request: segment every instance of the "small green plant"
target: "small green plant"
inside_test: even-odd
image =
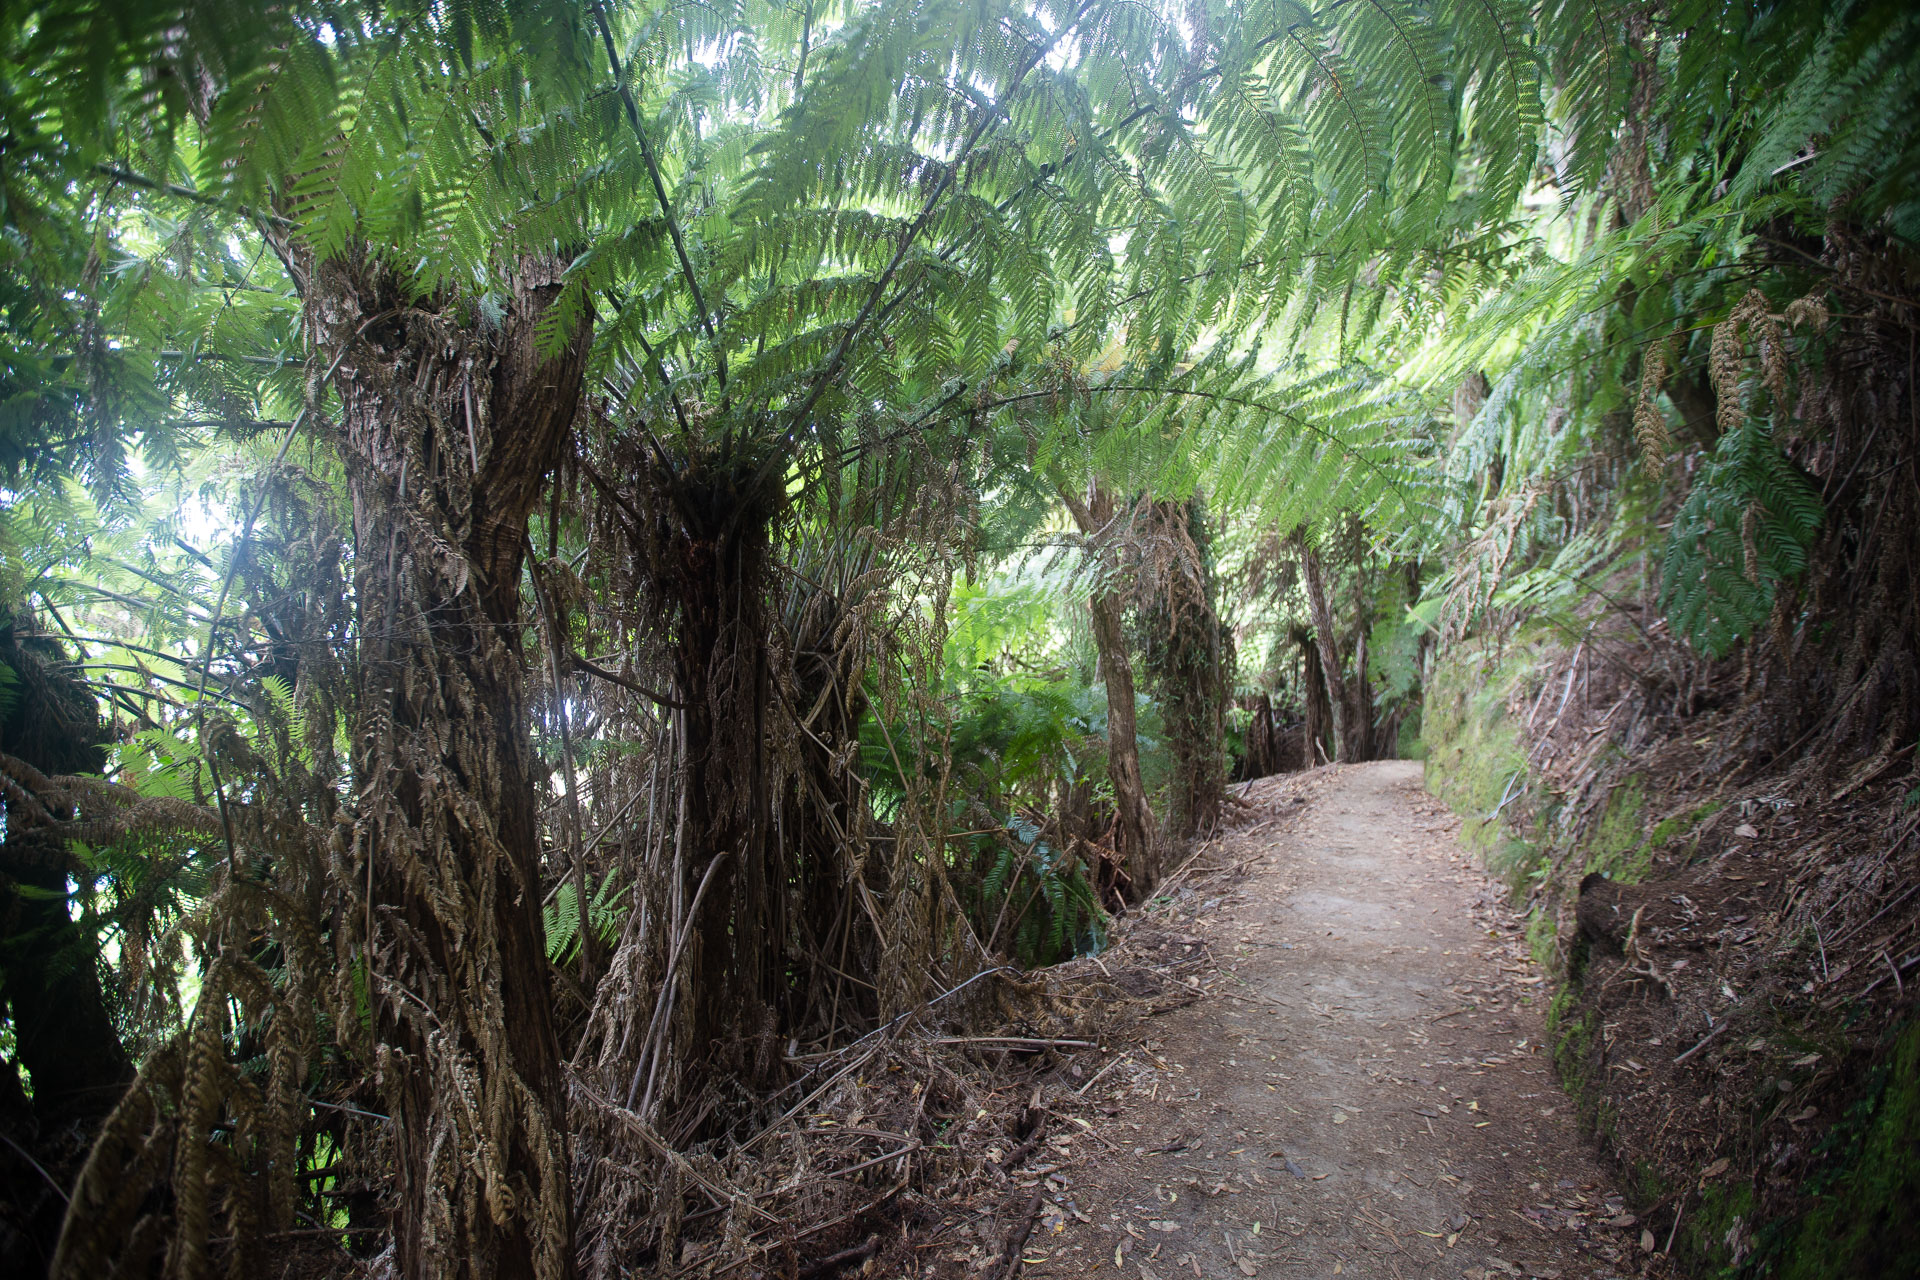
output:
[[[983,916],[1005,920],[997,932],[1010,941],[1010,950],[1020,963],[1030,966],[1050,964],[1074,954],[1096,952],[1104,947],[1106,918],[1079,857],[1063,856],[1043,839],[1040,827],[1025,818],[1015,817],[1007,823],[1008,834],[981,883]]]
[[[1720,439],[1674,521],[1664,557],[1661,603],[1676,630],[1709,657],[1721,657],[1739,641],[1753,636],[1771,613],[1779,587],[1801,574],[1824,514],[1818,494],[1786,458],[1760,420],[1750,416]]]
[[[573,881],[562,881],[542,911],[546,952],[550,962],[564,966],[572,963],[579,954],[581,944],[579,899]],[[587,914],[592,928],[603,945],[610,945],[617,939],[629,909],[625,900],[617,896],[619,874],[615,871],[608,874],[589,898]]]

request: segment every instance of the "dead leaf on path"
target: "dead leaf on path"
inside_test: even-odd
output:
[[[1759,833],[1756,828],[1747,823],[1737,825],[1734,831],[1735,836],[1746,839],[1758,839]]]
[[[1170,1220],[1154,1220],[1147,1223],[1151,1229],[1164,1233],[1170,1233],[1180,1231],[1180,1223]]]
[[[1138,1267],[1141,1280],[1160,1280],[1160,1277],[1142,1262]]]
[[[1648,1253],[1653,1252],[1656,1241],[1650,1229],[1643,1229],[1639,1243],[1642,1251]]]
[[[1257,1273],[1257,1269],[1254,1263],[1243,1257],[1236,1260],[1236,1265],[1243,1275],[1249,1277],[1254,1277]]]
[[[1715,1178],[1726,1172],[1730,1165],[1730,1159],[1723,1157],[1712,1162],[1701,1171],[1701,1176],[1703,1180]]]

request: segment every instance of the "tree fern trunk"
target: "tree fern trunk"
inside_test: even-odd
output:
[[[1118,590],[1104,586],[1092,593],[1089,602],[1093,632],[1108,709],[1108,770],[1116,807],[1115,845],[1122,869],[1130,882],[1129,895],[1141,901],[1159,877],[1159,854],[1154,817],[1146,799],[1138,752],[1134,674],[1124,626],[1124,601]],[[1090,487],[1086,500],[1061,485],[1060,491],[1083,536],[1091,537],[1113,520],[1115,505],[1113,495],[1096,484]]]
[[[1346,677],[1335,624],[1325,585],[1324,568],[1320,555],[1303,531],[1296,535],[1313,623],[1313,637],[1326,690],[1334,715],[1337,760],[1345,764],[1370,759],[1367,718],[1357,711],[1355,697]]]
[[[1322,671],[1321,652],[1313,636],[1303,628],[1294,632],[1294,639],[1300,649],[1302,657],[1302,696],[1304,715],[1301,768],[1308,769],[1332,760],[1336,751],[1332,710],[1326,681]]]
[[[670,1113],[709,1085],[716,1071],[763,1082],[776,1060],[780,1033],[790,1020],[789,848],[774,825],[780,806],[768,731],[774,681],[769,607],[773,567],[773,532],[784,512],[785,494],[778,480],[764,477],[759,456],[737,452],[730,444],[690,443],[672,458],[627,439],[616,456],[626,479],[616,504],[633,562],[632,571],[671,675],[683,815],[663,915],[670,937],[688,937],[670,991],[658,996],[660,1025],[646,1029],[628,1088],[632,1104],[650,1118]]]
[[[1143,899],[1159,877],[1159,869],[1154,819],[1147,801],[1139,761],[1135,712],[1136,691],[1122,619],[1122,603],[1116,591],[1095,592],[1090,602],[1094,634],[1108,706],[1108,767],[1116,811],[1116,849],[1136,899]]]
[[[1225,712],[1229,683],[1231,641],[1219,623],[1211,545],[1203,497],[1197,495],[1184,501],[1157,501],[1151,505],[1151,539],[1157,549],[1146,558],[1158,568],[1141,610],[1143,654],[1165,722],[1175,764],[1168,825],[1172,834],[1183,839],[1212,832],[1224,803],[1226,775]]]
[[[343,259],[316,266],[307,299],[314,334],[339,360],[337,375],[355,525],[360,661],[352,755],[360,789],[352,831],[351,873],[364,896],[349,930],[360,935],[374,1022],[373,1060],[394,1122],[395,1240],[401,1272],[410,1276],[567,1277],[574,1269],[564,1102],[539,911],[540,849],[521,642],[520,589],[526,521],[571,426],[580,393],[587,338],[584,325],[554,354],[543,351],[536,325],[558,290],[558,265],[524,261],[514,273],[507,316],[499,327],[479,327],[466,300],[410,299],[395,274],[376,262]]]

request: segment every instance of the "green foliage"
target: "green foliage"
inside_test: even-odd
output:
[[[1734,13],[1724,15],[1738,41],[1685,50],[1685,72],[1711,75],[1714,62],[1729,79],[1756,69],[1779,85],[1776,97],[1748,88],[1747,106],[1756,112],[1757,136],[1728,197],[1735,202],[1753,201],[1786,171],[1794,188],[1816,209],[1844,200],[1851,215],[1867,222],[1882,218],[1890,230],[1910,243],[1920,243],[1920,132],[1912,107],[1920,95],[1920,12],[1898,0],[1849,0],[1820,5],[1805,1],[1753,9],[1750,29],[1740,30]]]
[[[1445,672],[1427,706],[1432,775],[1518,882],[1534,871],[1532,846],[1499,839],[1497,810],[1531,781],[1501,704],[1530,645],[1588,627],[1638,539],[1675,509],[1661,598],[1676,631],[1713,656],[1756,634],[1804,569],[1823,511],[1787,453],[1823,426],[1794,420],[1786,370],[1816,364],[1818,324],[1784,337],[1751,286],[1777,237],[1815,242],[1832,210],[1909,243],[1920,233],[1919,15],[1896,0],[1626,6],[1607,0],[1375,0],[1371,3],[892,0],[661,6],[639,0],[137,5],[129,0],[26,0],[0,13],[0,412],[0,582],[66,633],[75,669],[114,715],[118,779],[148,801],[189,806],[298,792],[287,811],[326,833],[341,800],[385,780],[347,777],[337,705],[354,697],[352,594],[308,566],[374,552],[346,531],[332,360],[310,329],[330,265],[380,263],[395,284],[356,339],[375,349],[390,318],[480,333],[504,323],[529,258],[559,265],[558,300],[536,320],[549,351],[590,325],[589,398],[559,484],[605,490],[600,510],[553,510],[584,587],[561,631],[628,674],[629,633],[600,649],[604,616],[648,612],[656,641],[693,613],[635,609],[668,558],[608,552],[612,506],[687,525],[694,554],[747,530],[781,562],[742,591],[801,581],[774,632],[745,638],[764,657],[819,610],[858,739],[824,744],[884,825],[939,797],[923,831],[981,936],[1030,964],[1099,946],[1106,698],[1094,679],[1083,610],[1089,586],[1128,585],[1101,550],[1043,574],[1021,554],[1065,542],[1054,499],[1091,481],[1159,503],[1205,496],[1226,525],[1219,563],[1235,573],[1298,528],[1361,541],[1331,574],[1388,712],[1418,690],[1427,636],[1521,633],[1512,660]],[[201,962],[185,929],[220,857],[251,874],[275,854],[161,827],[79,849],[85,931],[174,990]],[[598,812],[654,721],[595,684],[577,753]],[[1161,615],[1140,645],[1162,684],[1141,714],[1148,779],[1166,775],[1165,727],[1196,736],[1169,674],[1241,619],[1189,647]],[[586,926],[611,943],[629,910],[613,871],[581,902],[562,880],[541,911],[549,960],[571,965]],[[1725,383],[1704,330],[1746,307],[1767,397]],[[1602,853],[1628,870],[1642,815],[1630,786],[1601,826]],[[1399,571],[1447,557],[1452,570],[1419,602]],[[1286,635],[1298,604],[1276,583],[1259,624]],[[1687,408],[1704,376],[1739,423]],[[215,785],[215,737],[245,766]],[[1808,298],[1825,285],[1809,270],[1782,283]],[[0,713],[19,681],[0,664]]]
[[[565,879],[560,882],[542,908],[545,948],[549,961],[561,967],[572,964],[581,951],[579,897],[573,880]],[[588,899],[587,920],[602,945],[609,948],[617,941],[631,907],[619,888],[619,873],[616,868],[603,877]]]
[[[1642,522],[1667,519],[1663,498],[1677,488],[1683,499],[1664,553],[1663,601],[1674,628],[1706,656],[1720,656],[1755,634],[1803,563],[1821,519],[1819,502],[1784,450],[1814,451],[1828,424],[1798,421],[1802,400],[1788,388],[1819,368],[1827,309],[1825,271],[1783,242],[1816,242],[1835,216],[1871,233],[1914,239],[1920,57],[1913,6],[1868,1],[1725,6],[1692,0],[1664,11],[1579,3],[1545,5],[1533,15],[1548,83],[1547,125],[1561,203],[1539,201],[1509,229],[1505,288],[1462,295],[1442,336],[1422,344],[1407,367],[1437,395],[1452,398],[1462,421],[1448,448],[1436,547],[1449,549],[1442,634],[1506,626],[1522,615],[1564,625],[1612,601],[1607,579],[1623,566],[1620,558],[1584,555],[1605,540],[1631,556],[1645,540]],[[1569,593],[1540,582],[1509,582],[1550,564],[1580,580]],[[1751,329],[1763,377],[1748,379],[1736,318]],[[1772,430],[1747,420],[1759,381]],[[1792,304],[1757,297],[1753,282],[1764,269],[1775,299],[1806,295]],[[1670,467],[1672,456],[1699,452],[1698,466]]]
[[[983,919],[1011,922],[1001,938],[1019,962],[1029,966],[1050,964],[1077,954],[1096,953],[1106,945],[1106,917],[1079,859],[1061,854],[1044,840],[1039,825],[1017,816],[1010,820],[980,886]]]
[[[1647,837],[1645,828],[1646,778],[1639,774],[1630,774],[1609,789],[1598,821],[1589,833],[1583,846],[1585,857],[1582,874],[1597,872],[1628,885],[1639,882],[1650,868],[1654,845]]]
[[[1531,653],[1521,648],[1496,662],[1493,655],[1463,647],[1439,662],[1425,694],[1423,725],[1427,752],[1425,771],[1428,786],[1461,816],[1463,838],[1490,860],[1503,853],[1513,855],[1501,870],[1514,872],[1515,888],[1533,868],[1531,850],[1510,850],[1503,807],[1531,784],[1528,762],[1517,728],[1505,713],[1505,704],[1516,683],[1528,674]]]
[[[1772,611],[1780,589],[1803,571],[1822,519],[1821,501],[1806,477],[1791,465],[1758,420],[1750,417],[1722,438],[1703,466],[1673,523],[1664,558],[1661,603],[1676,629],[1709,656],[1717,657],[1758,633]]]

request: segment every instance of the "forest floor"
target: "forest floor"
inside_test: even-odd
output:
[[[1250,1276],[1459,1277],[1599,1277],[1668,1275],[1660,1241],[1630,1216],[1578,1124],[1543,1043],[1548,976],[1530,961],[1520,919],[1455,838],[1456,823],[1423,789],[1419,763],[1387,762],[1263,780],[1248,787],[1233,829],[1200,852],[1201,871],[1175,886],[1169,904],[1141,916],[1101,965],[1123,981],[1126,967],[1157,966],[1199,997],[1107,1033],[1104,1054],[1081,1054],[1054,1109],[1077,1114],[1040,1167],[1022,1170],[1041,1216],[1023,1250],[1025,1277],[1115,1274],[1149,1280]]]

